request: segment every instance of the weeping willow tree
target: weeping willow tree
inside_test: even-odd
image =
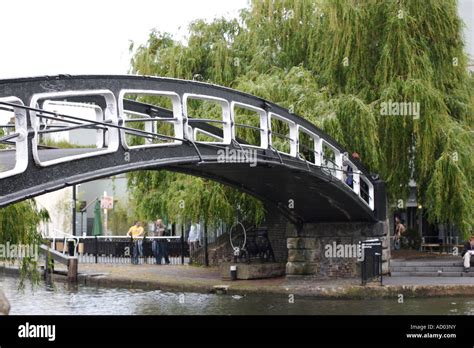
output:
[[[44,209],[38,209],[34,200],[27,200],[22,202],[10,205],[4,208],[0,208],[0,245],[2,245],[2,251],[10,250],[10,246],[27,245],[35,245],[39,246],[41,243],[41,236],[37,231],[38,225],[42,222],[49,220],[49,213]],[[24,281],[27,277],[34,283],[39,282],[39,276],[37,260],[32,254],[21,259],[20,266],[20,287],[24,286]],[[0,261],[9,262],[13,262],[17,261],[16,257],[12,257],[10,253],[6,255],[0,254]],[[0,150],[15,148],[10,144],[0,144]],[[6,133],[5,128],[0,128],[0,137]],[[4,169],[0,163],[0,171]]]
[[[5,250],[14,245],[19,246],[19,245],[38,246],[42,243],[42,238],[37,229],[40,222],[49,221],[49,215],[46,210],[38,208],[33,200],[29,200],[11,205],[0,209],[0,244],[3,244]],[[20,287],[24,286],[24,279],[29,278],[33,284],[37,283],[40,278],[38,260],[32,255],[22,258],[20,264]],[[18,261],[10,255],[1,255],[0,260],[7,262],[13,262]]]
[[[231,225],[237,216],[243,221],[259,223],[264,219],[264,211],[261,202],[239,191],[211,181],[182,174],[178,174],[165,171],[143,171],[132,173],[129,186],[133,187],[134,197],[137,203],[137,210],[140,214],[140,218],[149,219],[155,219],[159,217],[166,217],[168,221],[184,223],[194,221],[204,221],[210,226],[216,226],[221,222]]]
[[[425,208],[429,222],[448,222],[456,224],[464,234],[470,233],[474,223],[472,208],[474,201],[472,151],[474,147],[472,134],[473,106],[470,100],[470,90],[461,35],[462,24],[457,15],[456,1],[393,1],[381,2],[377,1],[355,2],[336,1],[322,4],[326,20],[321,23],[322,32],[327,30],[334,41],[321,40],[322,45],[315,57],[316,64],[311,68],[323,77],[331,90],[342,94],[353,93],[365,103],[372,106],[378,130],[380,164],[377,169],[388,183],[391,200],[406,199],[410,178],[417,182],[418,200]],[[419,114],[394,114],[387,116],[381,112],[383,104],[392,103],[419,105]],[[344,133],[356,138],[355,130],[346,129]],[[360,113],[352,112],[353,118],[357,118]],[[362,151],[362,159],[367,158]]]
[[[231,87],[262,97],[286,107],[321,127],[351,152],[356,151],[371,171],[378,172],[388,184],[389,196],[392,202],[408,198],[410,180],[416,182],[419,201],[425,209],[429,221],[455,224],[464,234],[470,233],[474,225],[472,209],[474,201],[473,131],[473,83],[467,73],[467,60],[461,35],[462,23],[457,14],[456,2],[452,0],[429,1],[417,0],[384,1],[374,0],[334,0],[330,1],[290,0],[256,0],[242,10],[238,19],[217,19],[209,23],[199,20],[190,25],[188,41],[183,43],[175,40],[168,34],[152,32],[147,43],[134,49],[131,72],[142,74],[201,80]],[[415,105],[417,111],[388,113],[382,112],[387,105]],[[140,179],[135,175],[134,193],[144,196],[146,188],[139,189]],[[171,198],[176,187],[169,185],[161,188]],[[241,136],[249,139],[256,136],[245,132]],[[173,175],[166,179],[179,182],[178,176]],[[188,179],[190,187],[194,181],[199,179]],[[244,113],[240,118],[242,124],[246,117]],[[235,202],[229,200],[230,206],[235,206]]]

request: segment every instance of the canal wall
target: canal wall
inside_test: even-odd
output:
[[[382,240],[382,272],[387,275],[389,268],[390,251],[389,226],[388,220],[376,222],[307,223],[297,227],[288,220],[274,207],[266,206],[266,213],[265,218],[260,227],[268,230],[268,235],[277,263],[286,263],[286,276],[311,276],[322,279],[331,278],[352,278],[360,276],[360,263],[354,255],[345,255],[341,257],[328,257],[326,253],[327,246],[350,245],[358,245],[359,241],[375,238]],[[210,266],[218,266],[223,263],[233,261],[233,251],[230,245],[228,234],[224,234],[208,247],[208,257]],[[204,251],[202,247],[193,257],[194,262],[204,265]]]
[[[0,290],[0,315],[8,315],[10,310],[10,305],[8,301],[3,293],[1,289]]]
[[[360,276],[360,263],[358,259],[359,255],[353,252],[360,241],[375,238],[382,240],[382,269],[383,273],[388,273],[390,256],[389,229],[388,220],[374,223],[362,222],[320,223],[312,223],[304,224],[299,230],[296,236],[287,238],[288,259],[285,273],[289,276],[311,275],[320,278],[348,278]],[[338,253],[343,250],[346,252]]]
[[[345,255],[341,257],[327,257],[326,250],[335,245],[358,245],[359,241],[375,238],[382,240],[382,274],[388,274],[389,270],[390,250],[389,221],[366,222],[307,223],[298,227],[291,223],[274,208],[266,207],[267,212],[265,220],[262,225],[269,229],[268,235],[274,251],[277,262],[286,262],[286,276],[311,276],[322,279],[331,278],[351,278],[360,276],[360,262],[357,261],[357,257],[349,257]]]

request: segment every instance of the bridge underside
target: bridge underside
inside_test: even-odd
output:
[[[274,163],[263,163],[251,168],[248,164],[227,164],[217,163],[201,165],[197,169],[195,165],[185,164],[165,167],[165,169],[203,177],[234,186],[278,207],[285,215],[293,221],[307,222],[326,221],[371,221],[376,220],[368,209],[347,194],[336,187],[340,184],[321,173],[313,172],[309,173],[305,167],[299,169],[273,162]]]
[[[178,146],[127,150],[122,149],[114,153],[81,159],[46,167],[30,166],[25,174],[4,178],[0,187],[0,207],[11,203],[76,184],[126,172],[137,170],[159,170],[163,169],[203,177],[235,187],[253,195],[267,203],[276,206],[278,210],[295,223],[323,221],[376,221],[384,218],[384,212],[373,211],[354,194],[343,187],[343,183],[334,179],[331,175],[316,167],[307,165],[302,161],[268,150],[257,149],[257,165],[253,166],[249,163],[218,162],[219,153],[225,146],[197,144],[200,156],[194,147],[188,144],[183,144]],[[70,155],[76,155],[91,149],[63,149],[59,150],[39,150],[42,160],[49,160]],[[0,152],[0,162],[8,167],[14,159],[13,153]]]

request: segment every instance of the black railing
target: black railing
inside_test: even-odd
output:
[[[75,237],[74,236],[63,238],[47,238],[52,243],[54,243],[53,248],[58,251],[70,255],[73,253],[78,256],[79,263],[130,263],[132,259],[135,241],[131,238],[126,236],[101,236]],[[142,241],[142,255],[139,256],[139,263],[150,264],[156,263],[152,245],[154,240],[160,240],[166,244],[167,254],[171,264],[183,264],[189,260],[189,247],[182,236],[168,236],[164,237],[149,237],[138,239]]]

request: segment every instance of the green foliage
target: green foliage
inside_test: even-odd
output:
[[[202,80],[232,87],[278,103],[321,127],[351,152],[356,150],[370,170],[380,173],[388,185],[391,201],[407,198],[409,180],[417,182],[418,199],[426,208],[430,222],[453,222],[467,235],[474,226],[474,219],[471,212],[474,201],[472,174],[472,136],[474,101],[472,92],[474,83],[467,73],[460,21],[455,0],[425,1],[419,0],[381,1],[334,0],[330,1],[292,0],[254,0],[235,20],[217,19],[210,23],[198,20],[189,27],[189,39],[184,44],[173,40],[170,35],[152,32],[147,43],[136,49],[131,70],[136,73]],[[391,101],[401,103],[419,103],[420,115],[382,115],[380,105]],[[240,136],[252,143],[258,143],[258,135],[248,130],[240,130]],[[253,125],[259,124],[257,117],[246,120],[244,112],[238,122]],[[285,125],[277,122],[277,132],[286,132]],[[277,139],[276,145],[283,149],[287,145]],[[454,161],[453,152],[459,154]]]
[[[112,210],[109,210],[107,218],[108,218],[108,228],[112,231],[112,235],[124,235],[128,231],[129,227],[133,225],[136,219],[137,218],[130,213],[134,210],[125,208],[120,202],[115,202]]]
[[[5,132],[3,128],[0,128],[0,137],[4,136],[5,134]],[[2,143],[0,143],[0,150],[5,149],[6,147],[6,145]],[[1,170],[1,165],[0,168]]]
[[[69,142],[65,140],[57,141],[50,139],[42,139],[39,144],[41,147],[41,145],[54,148],[68,149],[69,148],[88,148],[97,146],[95,144],[87,145],[80,145],[72,144]]]
[[[312,73],[301,66],[295,66],[288,69],[274,68],[270,72],[263,74],[259,74],[251,72],[236,79],[235,86],[237,89],[276,103],[288,109],[293,113],[301,116],[316,124],[320,122],[320,117],[329,113],[328,102],[328,97],[327,93],[319,88],[316,80]]]
[[[223,18],[208,24],[201,20],[196,21],[191,24],[190,30],[191,34],[186,45],[176,42],[166,33],[152,32],[147,43],[138,47],[132,61],[132,72],[137,72],[146,75],[154,75],[190,79],[194,78],[208,80],[224,85],[233,80],[240,69],[230,52],[229,42],[232,42],[241,29],[237,21],[233,20],[228,21]]]
[[[36,230],[37,226],[42,220],[47,218],[46,211],[40,211],[39,213],[33,200],[28,200],[26,201],[11,205],[0,209],[0,241],[8,241],[13,244],[26,243],[37,241],[38,235]]]
[[[140,219],[149,220],[154,220],[158,218],[165,218],[171,222],[186,222],[204,220],[211,226],[218,225],[221,221],[228,224],[232,224],[237,214],[241,213],[241,219],[259,224],[264,218],[264,209],[262,203],[248,195],[226,186],[207,180],[186,175],[173,173],[165,171],[142,171],[129,173],[129,183]]]
[[[474,140],[472,130],[467,128],[461,128],[455,120],[449,121],[454,124],[447,128],[444,135],[443,151],[435,163],[427,190],[427,195],[428,217],[430,221],[447,221],[454,222],[465,231],[472,231],[472,222],[474,218],[472,197],[474,196],[474,160],[472,154],[472,150],[474,147]]]
[[[362,158],[363,162],[366,166],[374,171],[380,168],[379,161],[379,149],[378,126],[374,114],[374,110],[357,97],[352,95],[344,95],[339,98],[335,104],[336,119],[338,122],[343,139],[342,143],[351,153],[355,151],[363,156]]]
[[[39,246],[42,242],[41,235],[37,232],[37,227],[40,222],[49,220],[49,215],[47,211],[43,209],[39,210],[33,200],[27,200],[0,209],[0,243],[5,244],[8,242],[11,245],[35,245]],[[30,257],[21,259],[20,268],[20,287],[22,287],[26,278],[29,278],[34,283],[39,282],[39,276],[37,260]],[[16,260],[4,260],[13,262]]]

